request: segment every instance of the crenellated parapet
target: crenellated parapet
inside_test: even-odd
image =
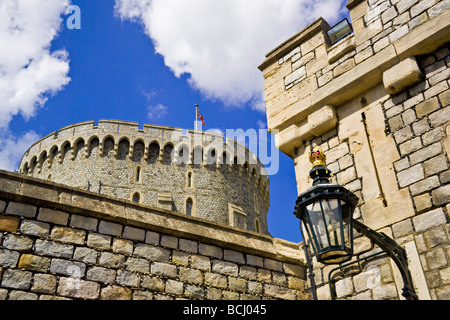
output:
[[[433,52],[449,41],[450,27],[450,12],[446,1],[349,0],[347,4],[353,33],[333,45],[327,35],[330,25],[321,17],[265,55],[267,59],[258,67],[263,73],[268,125],[269,130],[275,134],[277,147],[292,158],[296,148],[301,147],[305,142],[318,137],[336,127],[338,120],[335,110],[379,84],[383,84],[387,92],[391,94],[400,93],[402,89],[417,83],[422,79],[420,67],[416,61],[416,57]]]
[[[20,164],[19,173],[121,198],[189,214],[215,221],[267,233],[266,215],[270,204],[269,181],[264,167],[256,156],[248,148],[233,140],[216,133],[144,124],[141,129],[138,123],[113,120],[100,120],[97,125],[92,121],[70,125],[48,135],[33,144],[25,153]],[[237,210],[230,215],[229,202]]]

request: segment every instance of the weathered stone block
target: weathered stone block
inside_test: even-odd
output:
[[[432,176],[428,178],[427,178],[416,183],[411,185],[410,187],[411,193],[413,196],[418,195],[431,190],[439,186],[439,180],[437,176]]]
[[[172,254],[172,263],[179,265],[186,266],[190,265],[189,264],[189,260],[190,256],[188,253],[179,251],[174,251]],[[209,260],[208,257],[207,259]]]
[[[426,257],[427,264],[428,268],[433,269],[437,269],[446,266],[447,264],[446,254],[442,248],[436,248],[426,253],[425,257]]]
[[[436,97],[434,97],[419,104],[415,107],[418,119],[419,118],[420,118],[438,109],[439,109],[439,105],[438,101]]]
[[[116,253],[127,255],[131,255],[133,252],[133,243],[131,240],[121,239],[115,238],[113,241],[112,250],[115,254]]]
[[[419,164],[407,169],[402,171],[397,174],[398,181],[400,186],[400,188],[402,188],[420,180],[424,178],[424,174],[423,171],[422,166],[423,165]]]
[[[199,253],[203,255],[215,258],[222,259],[223,255],[222,249],[218,247],[200,243],[199,246]]]
[[[432,144],[417,151],[410,155],[410,165],[413,165],[422,162],[439,154],[442,152],[442,147],[439,141],[436,143]]]
[[[441,208],[440,208],[424,213],[415,217],[413,217],[413,221],[416,232],[424,231],[425,230],[433,227],[436,226],[445,224],[446,222],[445,214]]]
[[[8,234],[4,237],[3,242],[3,246],[8,249],[20,251],[26,251],[31,249],[33,245],[33,240],[28,237],[12,234]]]
[[[422,148],[421,138],[417,137],[416,138],[409,140],[400,145],[399,149],[402,156],[407,155]]]
[[[145,235],[145,230],[127,226],[124,229],[123,233],[123,237],[129,239],[139,241],[144,241],[146,234]]]
[[[46,274],[35,274],[33,280],[33,284],[31,290],[34,292],[53,294],[56,290],[57,285],[57,281],[55,276]]]
[[[254,266],[263,267],[264,262],[262,257],[251,255],[247,255],[247,264],[250,265]]]
[[[159,244],[159,241],[160,235],[157,233],[149,231],[146,232],[146,237],[145,242],[151,244]]]
[[[106,267],[115,268],[123,268],[125,261],[125,256],[108,252],[102,252],[100,255],[99,261],[99,265]]]
[[[378,286],[373,289],[373,296],[374,300],[383,300],[398,299],[398,293],[395,284],[388,284],[384,285]]]
[[[14,251],[10,250],[5,250],[7,249],[0,248],[0,265],[4,267],[10,267],[12,268],[16,267],[18,260],[20,255],[19,252]]]
[[[50,229],[50,225],[46,223],[38,221],[30,220],[23,220],[20,227],[20,232],[25,235],[36,236],[36,237],[45,238],[49,235]]]
[[[196,255],[194,255],[190,257],[191,263],[191,267],[205,271],[210,271],[211,269],[211,265],[210,258],[202,256]]]
[[[70,225],[72,227],[88,230],[92,231],[96,231],[98,223],[98,219],[90,217],[87,217],[73,214],[71,218]]]
[[[0,231],[9,232],[13,233],[17,232],[18,227],[20,222],[20,220],[18,217],[14,217],[10,216],[0,215]]]
[[[125,264],[127,270],[137,272],[144,273],[148,274],[150,270],[150,265],[149,261],[145,259],[135,258],[129,257],[126,262]]]
[[[100,299],[101,300],[131,300],[132,292],[129,288],[119,287],[121,286],[115,286],[111,285],[101,290]]]
[[[428,231],[424,232],[424,239],[427,246],[430,249],[441,245],[445,245],[447,242],[447,237],[445,232],[443,228],[433,228]]]
[[[199,270],[181,267],[180,266],[180,270],[179,277],[180,281],[187,283],[202,284],[203,282],[202,272]]]
[[[111,237],[103,234],[93,233],[91,231],[88,235],[87,240],[87,246],[93,248],[97,250],[109,250],[111,247]]]
[[[97,253],[98,252],[93,249],[86,248],[84,247],[77,247],[75,250],[73,257],[76,260],[87,263],[91,264],[96,263],[97,259]]]
[[[399,93],[409,87],[421,81],[423,75],[419,67],[415,58],[407,58],[398,64],[383,73],[383,81],[386,91],[391,95]],[[406,25],[406,32],[402,31],[402,35],[407,33],[408,28]],[[400,32],[402,29],[396,32]]]
[[[135,247],[134,251],[134,255],[151,260],[151,261],[168,262],[170,261],[170,250],[163,248],[150,245],[141,244],[137,244]]]
[[[445,108],[435,112],[429,116],[430,121],[432,126],[436,127],[444,124],[450,121],[450,106],[448,106]]]
[[[153,262],[151,265],[151,273],[158,276],[162,276],[170,278],[176,278],[177,276],[177,266],[166,263],[158,262]]]
[[[341,280],[340,280],[335,283],[336,293],[337,298],[342,298],[350,295],[354,293],[352,278],[345,278]]]
[[[448,90],[440,94],[439,95],[439,99],[441,103],[444,107],[450,104],[450,90]]]
[[[209,273],[205,273],[205,285],[220,288],[227,288],[227,278],[226,276],[215,273],[213,273],[207,272]]]
[[[450,184],[449,184],[432,191],[432,195],[433,203],[437,206],[445,205],[446,204],[450,202]]]
[[[86,232],[82,230],[78,230],[70,228],[62,227],[54,227],[52,230],[51,234],[51,238],[54,240],[61,242],[75,244],[79,245],[83,245],[85,241],[86,236]]]
[[[31,205],[22,203],[14,202],[10,201],[12,202],[9,202],[5,212],[8,214],[22,216],[27,218],[31,218],[35,217],[37,209],[36,206]]]
[[[235,263],[227,262],[219,260],[213,260],[212,265],[212,270],[219,273],[229,275],[237,276],[238,274],[238,267]]]
[[[412,221],[410,219],[406,219],[408,220],[405,220],[395,224],[392,226],[393,234],[395,238],[399,238],[405,236],[413,231]]]
[[[45,272],[47,272],[50,264],[50,259],[48,258],[43,257],[29,254],[23,254],[20,258],[18,265],[18,268],[30,271]]]
[[[140,281],[141,280],[139,275],[133,272],[131,272],[123,270],[118,270],[117,274],[116,281],[119,284],[128,286],[133,287],[139,287]]]
[[[86,299],[92,300],[98,298],[100,294],[100,286],[98,283],[89,281],[80,280],[72,278],[60,278],[59,285],[57,290],[57,294],[68,297]]]
[[[268,269],[277,271],[281,271],[283,270],[283,266],[281,262],[271,259],[265,258],[264,261],[264,267]]]
[[[228,276],[229,288],[232,291],[242,292],[246,292],[247,288],[247,283],[245,279],[241,278],[234,277],[230,276],[229,278]]]
[[[180,250],[192,253],[197,253],[197,246],[198,248],[197,242],[189,240],[183,239],[179,239],[179,248]]]
[[[304,66],[296,70],[287,76],[285,78],[285,86],[288,87],[293,83],[297,81],[300,81],[306,77],[306,69]]]
[[[205,294],[205,290],[204,288],[193,285],[187,284],[185,287],[184,296],[185,296],[192,299],[204,299]]]
[[[165,291],[166,293],[180,296],[183,294],[184,288],[184,283],[179,281],[171,280],[173,279],[168,279],[166,282]]]
[[[23,290],[27,290],[30,288],[33,275],[31,272],[11,269],[8,269],[4,271],[2,278],[1,286],[7,288],[18,289]]]
[[[420,213],[425,211],[431,208],[433,206],[432,205],[429,193],[426,193],[419,196],[414,197],[414,202],[417,212]]]
[[[356,64],[355,61],[355,59],[351,58],[350,58],[337,66],[334,70],[333,68],[333,74],[334,78],[336,78],[341,75],[350,70],[354,68]]]
[[[40,208],[38,218],[38,220],[57,224],[62,225],[67,225],[69,217],[69,214],[66,213],[61,211],[49,209],[47,208]]]
[[[8,204],[4,201],[0,200],[0,213],[3,213],[7,205]]]
[[[104,283],[110,284],[114,283],[116,276],[116,272],[117,271],[109,269],[95,266],[90,268],[87,272],[86,277],[87,280],[98,281]]]
[[[441,172],[447,169],[448,168],[447,161],[445,155],[439,155],[437,156],[424,162],[423,166],[426,174],[428,176],[430,176],[436,173]]]
[[[156,277],[150,276],[143,276],[141,284],[142,287],[145,288],[152,290],[150,291],[162,292],[164,291],[165,281],[161,279]]]
[[[51,261],[50,268],[50,272],[55,273],[62,275],[70,276],[76,279],[80,279],[85,276],[86,266],[84,263],[66,260],[60,259],[54,259]]]
[[[243,264],[245,263],[244,255],[242,253],[232,250],[225,249],[224,252],[224,260],[230,261]]]
[[[123,228],[120,224],[104,221],[100,221],[99,226],[99,232],[102,233],[109,235],[117,236],[121,236],[122,234],[122,228]]]
[[[178,246],[178,238],[176,237],[166,235],[162,235],[161,238],[161,245],[166,247],[176,249]]]
[[[266,295],[277,298],[282,299],[288,300],[292,300],[296,299],[296,295],[295,290],[293,290],[283,287],[268,284],[264,284],[264,291]]]

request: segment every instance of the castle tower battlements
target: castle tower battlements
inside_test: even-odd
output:
[[[233,140],[216,133],[145,124],[139,129],[139,123],[113,120],[100,120],[97,125],[92,121],[82,122],[65,127],[44,137],[32,145],[25,153],[20,164],[19,173],[64,184],[93,192],[109,195],[147,205],[183,213],[221,223],[263,233],[268,233],[266,217],[270,203],[269,188],[269,181],[264,167],[256,156],[248,148]]]

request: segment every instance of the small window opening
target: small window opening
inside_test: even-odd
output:
[[[193,205],[192,199],[188,198],[186,202],[186,213],[189,217],[190,216],[192,215],[192,211]]]
[[[140,182],[141,170],[141,168],[139,167],[137,167],[136,174],[136,182]]]
[[[256,219],[255,222],[255,231],[259,233],[261,232],[260,223],[258,219]]]
[[[140,202],[140,197],[139,193],[135,193],[133,196],[133,202],[138,203]]]

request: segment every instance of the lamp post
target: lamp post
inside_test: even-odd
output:
[[[325,165],[326,156],[319,147],[315,146],[310,153],[309,159],[313,166],[308,176],[313,179],[313,186],[298,196],[294,214],[303,222],[318,262],[329,264],[342,263],[351,259],[353,255],[353,228],[368,238],[382,249],[398,266],[402,275],[404,286],[402,295],[408,300],[416,300],[417,296],[414,289],[410,272],[409,272],[405,250],[385,234],[376,232],[363,224],[353,219],[353,213],[358,201],[358,197],[345,188],[330,181],[332,175]]]

